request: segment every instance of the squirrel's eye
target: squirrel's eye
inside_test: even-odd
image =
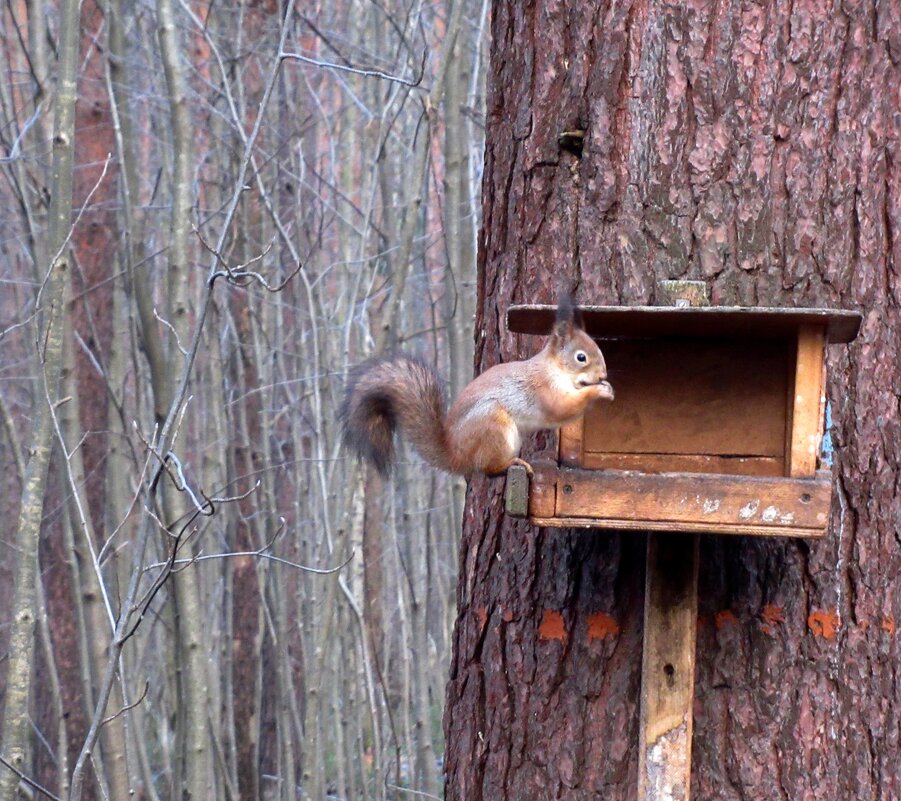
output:
[[[576,361],[583,364],[587,363],[588,359],[587,354],[583,351],[576,351],[575,357]]]

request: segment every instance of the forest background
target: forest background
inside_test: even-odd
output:
[[[336,412],[349,366],[399,346],[435,361],[455,392],[475,370],[533,352],[537,343],[504,330],[509,303],[551,300],[566,280],[584,302],[652,303],[660,278],[703,278],[715,305],[839,307],[862,311],[856,342],[828,353],[828,400],[834,492],[830,535],[816,543],[781,539],[702,537],[691,794],[694,799],[901,798],[901,503],[901,6],[891,0],[640,0],[465,2],[224,3],[8,0],[0,12],[5,74],[0,82],[0,515],[0,796],[112,799],[459,799],[467,801],[635,798],[645,546],[643,536],[538,530],[503,515],[500,480],[475,478],[466,490],[405,455],[389,483],[352,461],[339,445]]]
[[[435,361],[454,387],[471,374],[474,276],[482,155],[487,2],[188,3],[8,2],[2,9],[0,284],[0,516],[0,709],[4,709],[0,798],[44,789],[61,798],[307,798],[429,797],[440,794],[441,714],[449,659],[463,486],[402,460],[387,491],[340,448],[335,414],[349,365],[400,345]]]

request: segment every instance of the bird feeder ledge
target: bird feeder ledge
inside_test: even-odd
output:
[[[508,471],[507,512],[544,526],[769,536],[822,537],[828,528],[832,479],[819,460],[825,420],[825,347],[848,342],[856,336],[861,318],[857,311],[724,307],[582,307],[586,331],[601,344],[616,394],[615,402],[595,404],[584,417],[560,430],[555,460],[535,460],[531,482],[520,467]],[[506,318],[511,332],[544,333],[552,326],[554,306],[511,306]]]

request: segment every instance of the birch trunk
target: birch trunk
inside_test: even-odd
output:
[[[71,225],[73,174],[74,119],[79,33],[77,0],[61,0],[59,56],[53,143],[52,193],[48,237],[51,259],[39,301],[41,313],[34,327],[34,361],[38,374],[35,397],[29,459],[27,464],[16,531],[18,559],[7,672],[7,690],[0,742],[4,759],[20,771],[24,768],[29,731],[28,711],[34,656],[34,630],[37,601],[35,584],[39,540],[44,508],[44,494],[53,441],[52,409],[60,398],[60,378],[62,370],[65,303],[70,271],[66,241]],[[20,778],[6,767],[0,770],[0,798],[13,798]]]
[[[177,39],[174,15],[171,0],[157,0],[158,35],[167,88],[172,140],[172,169],[171,186],[172,206],[168,255],[167,304],[168,320],[182,342],[188,342],[187,298],[189,286],[187,238],[191,220],[190,135],[184,69],[181,63],[183,49]],[[184,716],[184,747],[180,752],[183,762],[181,771],[176,771],[184,778],[184,791],[191,801],[205,801],[212,798],[212,767],[207,724],[208,700],[207,649],[203,633],[203,610],[200,598],[199,575],[190,569],[178,575],[174,583],[177,634],[181,645],[180,649],[183,698],[177,713]],[[162,395],[168,400],[162,407],[170,408],[179,371],[175,367],[180,361],[176,342],[169,341],[170,371]],[[167,520],[175,521],[177,505],[172,493],[165,492]],[[195,548],[191,542],[188,553]]]

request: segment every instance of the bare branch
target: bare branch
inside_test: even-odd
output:
[[[19,779],[35,790],[36,790],[54,801],[63,801],[60,798],[34,780],[30,778],[0,755],[0,763],[19,777]]]
[[[36,317],[40,310],[38,309],[29,314],[27,318],[18,322],[14,323],[0,332],[0,342],[8,334],[17,329],[28,325]]]
[[[101,727],[116,719],[125,713],[141,704],[148,694],[150,683],[149,681],[145,681],[145,687],[140,697],[135,701],[122,707],[122,708],[112,715],[102,720],[100,724]]]
[[[180,492],[187,494],[197,511],[204,515],[213,513],[211,502],[200,503],[195,495],[188,485],[187,480],[184,475],[182,466],[180,461],[173,451],[169,451],[166,455],[165,460],[169,474],[172,479],[176,489]],[[170,468],[169,464],[174,465],[175,473],[174,477]],[[208,513],[205,509],[209,509]]]
[[[181,570],[186,566],[195,562],[211,560],[242,557],[261,558],[281,564],[306,572],[319,575],[330,575],[339,572],[352,561],[355,555],[355,551],[351,551],[350,555],[341,563],[331,568],[316,568],[285,559],[266,552],[268,545],[263,548],[252,551],[230,552],[195,556],[190,559],[175,560],[172,564],[178,565]],[[147,567],[148,570],[165,566],[168,562],[152,564]]]
[[[71,239],[76,228],[92,199],[102,183],[107,173],[112,154],[108,153],[104,163],[100,175],[87,195],[78,212],[74,221],[70,226],[66,235],[53,257],[49,262],[50,266],[39,288],[35,302],[36,311],[40,309],[40,302],[41,296],[48,282],[50,275],[57,265],[58,261]]]
[[[223,277],[230,283],[240,287],[246,287],[254,280],[271,293],[279,292],[302,270],[302,263],[298,262],[296,267],[279,285],[273,286],[258,272],[248,269],[250,265],[260,262],[270,251],[273,246],[271,242],[260,254],[236,267],[231,267],[218,249],[208,243],[195,225],[193,229],[204,249],[211,253],[222,266],[224,270],[212,272],[208,280],[211,287],[217,278]]]
[[[432,799],[436,801],[441,801],[441,797],[429,793],[410,789],[386,782],[386,787],[397,790],[403,793],[423,798]]]
[[[12,162],[16,159],[21,157],[19,152],[21,143],[24,138],[33,125],[35,125],[42,115],[42,108],[44,101],[40,100],[36,105],[32,115],[24,122],[13,143],[9,148],[9,155],[5,157],[0,158],[0,164]],[[24,52],[28,53],[26,48]]]
[[[177,347],[183,356],[187,356],[188,354],[187,350],[183,347],[178,333],[172,324],[159,315],[155,306],[153,309],[153,314],[156,319],[167,328],[168,328],[175,338]]]
[[[413,80],[402,78],[373,68],[362,68],[322,61],[298,54],[283,51],[279,55],[280,60],[293,60],[323,68],[352,73],[366,77],[375,77],[415,88],[420,86],[424,75],[424,69],[421,70],[419,76]]]

